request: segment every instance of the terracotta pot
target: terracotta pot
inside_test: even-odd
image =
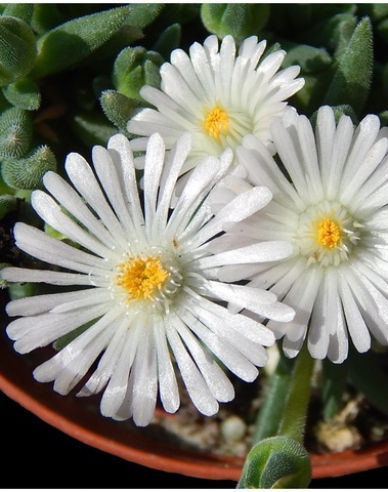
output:
[[[0,338],[0,388],[6,395],[49,424],[78,440],[105,452],[115,455],[131,462],[155,469],[199,478],[237,481],[240,476],[244,459],[206,454],[176,447],[162,440],[154,440],[152,425],[145,429],[138,429],[129,422],[120,424],[98,415],[98,405],[99,397],[93,398],[62,397],[54,392],[51,385],[38,383],[32,378],[32,369],[47,358],[47,354],[39,353],[22,356],[13,351],[12,344],[2,328]],[[388,465],[388,440],[359,450],[323,455],[312,455],[313,478],[335,477],[372,469]],[[5,319],[3,312],[0,318]]]

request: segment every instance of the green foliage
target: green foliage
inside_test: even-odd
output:
[[[0,116],[0,158],[18,158],[24,155],[28,150],[32,137],[32,123],[30,115],[27,111],[14,107],[3,112]]]
[[[120,52],[115,61],[113,68],[112,79],[117,91],[130,98],[142,101],[139,91],[145,85],[150,85],[154,87],[159,87],[160,83],[160,77],[159,68],[163,61],[160,55],[155,52],[147,52],[146,48],[138,47],[134,48],[128,47]]]
[[[261,488],[265,489],[278,488],[307,488],[311,480],[311,465],[308,453],[302,445],[297,441],[291,438],[283,436],[275,436],[263,440],[252,448],[247,456],[237,488]]]
[[[129,6],[125,6],[93,14],[69,21],[55,28],[44,35],[40,38],[37,44],[38,53],[36,63],[33,72],[33,77],[38,78],[60,71],[72,66],[78,62],[84,59],[101,46],[123,27],[131,10]]]
[[[18,81],[3,88],[3,93],[9,103],[19,108],[32,111],[38,109],[40,105],[41,101],[41,94],[37,85],[34,81],[27,79],[23,79]]]
[[[95,145],[106,145],[110,137],[117,133],[117,129],[113,126],[98,112],[89,112],[83,111],[74,116],[70,124],[72,130],[85,145],[90,148]]]
[[[276,435],[279,428],[279,424],[282,418],[282,414],[285,404],[286,399],[292,376],[292,368],[294,361],[285,357],[281,350],[280,353],[280,359],[274,372],[268,376],[263,403],[260,408],[255,425],[255,431],[252,442],[257,443],[263,439]]]
[[[372,79],[373,59],[373,35],[372,28],[369,18],[364,18],[356,27],[346,47],[342,48],[337,58],[335,69],[331,82],[322,103],[334,106],[341,104],[349,104],[359,116],[362,111],[368,95]]]
[[[100,100],[101,105],[106,116],[121,132],[126,133],[127,124],[132,115],[134,110],[138,105],[138,101],[132,100],[120,93],[114,90],[107,90],[102,93]]]
[[[166,28],[160,35],[157,41],[153,47],[153,50],[159,53],[164,59],[168,60],[172,51],[179,47],[180,42],[182,34],[182,30],[180,24],[174,23]]]
[[[293,65],[299,65],[301,68],[304,74],[314,73],[325,69],[330,66],[332,59],[328,52],[325,49],[303,44],[294,44],[290,45],[283,42],[282,46],[287,52],[285,59],[283,63],[283,67],[287,67]]]
[[[2,165],[1,169],[3,178],[6,184],[12,188],[17,189],[31,190],[42,187],[42,179],[45,173],[50,170],[55,171],[57,167],[56,159],[52,151],[46,146],[42,146],[34,151],[32,154],[24,158],[16,160],[15,159],[5,160]]]
[[[32,23],[31,22],[34,10],[34,4],[26,3],[11,3],[7,4],[2,14],[4,16],[15,17],[23,21],[28,24]]]
[[[242,3],[218,4],[204,3],[201,8],[201,15],[202,21],[207,30],[221,38],[229,34],[233,36],[238,44],[245,38],[252,35],[258,35],[265,26],[269,16],[270,8],[268,4],[250,4]]]
[[[26,22],[16,17],[2,15],[0,18],[0,87],[14,82],[26,76],[32,69],[34,65],[36,57],[36,46],[34,33]]]
[[[326,103],[333,106],[337,120],[343,113],[349,115],[355,124],[368,113],[378,114],[383,124],[388,124],[388,6],[384,4],[273,4],[269,3],[193,4],[123,4],[113,7],[109,4],[46,3],[28,4],[2,4],[0,19],[0,216],[33,223],[60,240],[68,240],[38,220],[29,203],[31,190],[42,187],[42,177],[48,169],[57,169],[62,175],[65,156],[75,150],[89,158],[92,145],[104,145],[117,130],[126,134],[127,123],[136,108],[145,104],[138,92],[143,85],[160,86],[160,64],[170,59],[171,51],[179,47],[185,50],[195,41],[201,42],[212,32],[221,39],[228,34],[233,35],[238,43],[252,34],[268,41],[269,50],[282,48],[287,51],[283,66],[299,65],[306,84],[291,100],[293,107],[313,120],[319,107]],[[238,487],[255,488],[306,487],[310,480],[310,462],[302,443],[311,379],[312,363],[283,360],[269,379],[268,390],[257,421],[254,441],[258,443],[248,455]],[[371,404],[388,415],[388,408],[382,389],[388,384],[383,361],[386,354],[351,354],[347,365],[337,366],[323,361],[321,394],[323,419],[330,420],[339,409],[345,385],[349,384],[365,394]],[[10,289],[11,298],[25,297],[37,291],[33,285],[14,284]],[[60,349],[87,327],[85,326],[58,341],[55,348]]]

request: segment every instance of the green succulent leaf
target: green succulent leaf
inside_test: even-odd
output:
[[[283,42],[282,46],[287,52],[286,56],[283,62],[282,66],[285,67],[296,65],[300,66],[304,74],[316,73],[329,67],[332,60],[328,52],[324,49],[302,44],[296,44],[290,45]]]
[[[19,108],[31,111],[36,110],[39,108],[41,101],[41,94],[37,85],[34,81],[27,79],[23,79],[18,81],[3,88],[3,93],[7,100],[13,105]]]
[[[114,90],[105,90],[101,95],[100,102],[103,110],[108,119],[123,133],[127,133],[127,124],[133,114],[134,109],[139,106],[139,102],[131,99],[120,93]]]
[[[150,85],[157,88],[160,84],[160,73],[159,68],[163,60],[159,54],[155,52],[148,52],[145,48],[139,47],[132,48],[128,47],[121,51],[117,57],[114,64],[112,78],[117,91],[132,99],[142,101],[139,91],[145,85]]]
[[[56,159],[50,148],[46,146],[42,146],[37,149],[29,156],[22,159],[14,160],[7,160],[3,162],[1,170],[3,178],[6,184],[14,189],[31,190],[43,187],[42,180],[45,173],[50,170],[55,171],[57,166]]]
[[[103,114],[92,111],[88,112],[84,111],[79,113],[74,116],[71,122],[71,127],[74,133],[89,149],[95,145],[107,146],[106,145],[110,137],[117,133],[117,128],[110,124],[106,119]]]
[[[7,3],[3,13],[4,16],[9,16],[18,18],[25,22],[25,23],[30,24],[32,19],[34,8],[34,3]]]
[[[339,59],[331,82],[322,103],[334,106],[347,104],[351,106],[358,115],[361,113],[368,95],[371,83],[373,62],[373,43],[372,39],[373,33],[371,24],[369,18],[365,18],[360,21],[351,37],[346,49],[341,50],[341,55]]]
[[[201,15],[202,21],[207,30],[212,33],[217,35],[221,39],[228,34],[232,35],[238,44],[245,38],[251,35],[256,35],[260,33],[265,26],[269,17],[270,9],[269,4],[259,3],[249,4],[245,3],[213,4],[204,3],[201,7]]]
[[[0,16],[0,86],[4,86],[25,77],[32,69],[35,63],[36,57],[36,49],[35,36],[32,30],[27,23],[17,17],[5,16]]]
[[[117,33],[127,21],[131,11],[131,6],[124,6],[92,14],[69,21],[57,27],[43,35],[37,43],[38,53],[36,64],[33,71],[33,77],[38,78],[54,73],[62,71],[84,59],[100,47]]]
[[[265,396],[256,420],[253,442],[257,443],[263,439],[276,435],[279,427],[279,422],[281,421],[286,399],[292,378],[292,368],[295,360],[287,359],[281,350],[279,361],[275,370],[272,374],[268,376],[268,382],[266,388]]]
[[[180,24],[176,23],[166,28],[161,34],[153,47],[153,50],[161,54],[162,57],[166,60],[170,58],[170,55],[173,50],[179,47],[182,31]]]
[[[264,439],[254,446],[248,454],[244,464],[241,477],[236,488],[261,488],[265,489],[278,488],[307,488],[311,480],[311,465],[308,453],[302,445],[297,441],[291,438],[283,436],[277,436]]]
[[[11,108],[4,111],[0,116],[0,157],[7,158],[18,158],[23,156],[29,148],[32,136],[32,123],[30,114],[25,110],[17,108]]]
[[[49,31],[66,22],[66,16],[61,12],[59,10],[57,5],[53,3],[35,3],[31,22],[31,26],[35,32],[36,32],[40,35],[44,34]]]

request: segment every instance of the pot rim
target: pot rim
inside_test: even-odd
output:
[[[132,430],[137,435],[133,443],[124,441],[122,429],[114,421],[86,411],[79,403],[80,398],[64,397],[55,393],[50,385],[36,382],[25,365],[19,362],[19,355],[14,358],[7,348],[5,352],[14,360],[0,374],[0,389],[9,397],[50,425],[83,443],[131,462],[158,470],[200,478],[239,481],[243,464],[243,458],[220,456],[177,449],[159,442],[157,446],[148,437],[142,438],[141,430]],[[311,453],[312,469],[312,478],[336,477],[377,468],[388,465],[388,440],[359,449],[321,455]],[[126,431],[126,438],[131,433]],[[0,353],[5,350],[0,348]]]

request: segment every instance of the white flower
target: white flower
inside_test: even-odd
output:
[[[315,135],[307,117],[297,115],[282,124],[276,122],[271,129],[281,163],[290,179],[291,183],[260,142],[249,136],[244,142],[244,146],[237,150],[239,162],[245,167],[250,182],[268,186],[275,196],[270,204],[238,226],[238,233],[253,241],[283,240],[292,242],[295,251],[291,258],[268,265],[260,265],[252,271],[253,286],[266,286],[283,301],[295,309],[296,315],[292,322],[282,325],[272,321],[267,324],[280,339],[284,334],[283,347],[286,354],[292,358],[298,353],[307,334],[309,351],[314,358],[321,359],[326,357],[339,364],[347,357],[349,336],[358,352],[366,352],[371,347],[371,334],[382,344],[388,344],[388,190],[387,128],[380,129],[379,117],[369,114],[355,129],[349,117],[342,116],[336,126],[333,110],[326,106],[318,111]]]
[[[242,142],[243,137],[248,134],[254,134],[266,145],[271,145],[271,140],[269,128],[272,121],[281,116],[287,105],[285,101],[303,87],[304,79],[296,79],[301,67],[294,66],[279,70],[286,53],[282,49],[270,54],[260,61],[266,46],[266,41],[259,42],[255,35],[243,41],[236,57],[236,48],[233,36],[226,35],[220,46],[216,36],[212,35],[205,40],[204,44],[194,43],[190,48],[190,57],[181,49],[174,50],[171,55],[171,63],[165,63],[161,68],[161,90],[146,86],[141,89],[141,96],[157,109],[143,109],[128,122],[128,130],[133,134],[148,137],[155,132],[159,132],[169,148],[183,132],[190,131],[193,136],[193,147],[181,172],[185,172],[196,166],[206,155],[213,155],[218,157],[225,148],[229,147],[233,149]],[[132,140],[133,150],[144,150],[148,138],[140,138]]]
[[[275,295],[262,290],[218,282],[217,273],[219,265],[272,260],[284,257],[293,250],[289,244],[276,241],[214,254],[209,249],[213,237],[219,235],[226,221],[240,221],[268,203],[272,196],[266,188],[258,187],[239,197],[214,216],[210,210],[209,192],[231,164],[232,152],[227,150],[219,159],[209,157],[199,165],[184,188],[175,209],[171,211],[170,203],[180,170],[190,150],[190,134],[182,135],[166,158],[163,139],[157,133],[149,139],[144,172],[144,206],[140,201],[129,141],[122,134],[111,137],[107,149],[98,146],[93,149],[94,172],[79,154],[69,154],[65,168],[74,188],[53,171],[45,175],[43,183],[52,196],[42,191],[34,191],[31,204],[45,222],[79,246],[74,247],[24,223],[17,223],[14,230],[17,245],[25,252],[57,268],[37,270],[11,267],[2,270],[3,279],[13,282],[41,282],[62,286],[75,286],[70,290],[11,301],[6,308],[9,316],[22,316],[8,325],[7,332],[18,352],[25,353],[50,343],[84,325],[90,325],[53,357],[33,371],[35,378],[42,382],[54,381],[54,390],[65,395],[83,380],[83,386],[77,395],[86,396],[103,391],[101,413],[119,420],[132,417],[137,425],[147,425],[152,419],[158,395],[167,412],[176,412],[180,402],[175,368],[176,363],[190,397],[200,412],[210,415],[218,411],[218,401],[225,402],[234,398],[233,386],[217,363],[216,358],[243,380],[252,381],[267,358],[265,347],[275,342],[274,335],[268,328],[242,314],[231,314],[223,304],[233,299],[243,308],[283,322],[292,319],[293,310],[277,302]]]

